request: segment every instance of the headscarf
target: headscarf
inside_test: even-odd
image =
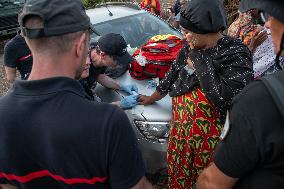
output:
[[[232,23],[228,29],[228,31],[227,35],[233,38],[239,38],[240,32],[243,27],[253,24],[253,18],[250,11],[242,13],[240,11],[239,13],[239,17]]]
[[[250,44],[252,38],[259,29],[264,29],[264,27],[260,25],[256,24],[254,24],[254,20],[252,16],[252,11],[247,11],[249,12],[241,13],[240,12],[238,19],[231,24],[228,30],[228,34],[227,35],[233,38],[237,38],[241,39],[243,43],[247,46]]]
[[[227,26],[227,20],[226,18],[224,9],[223,4],[216,0],[191,0],[185,5],[181,8],[181,10],[180,25],[184,28],[194,33],[201,34],[216,33],[225,30]]]

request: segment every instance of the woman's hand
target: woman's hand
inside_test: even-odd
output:
[[[250,43],[248,47],[251,51],[253,54],[258,46],[259,46],[267,39],[268,35],[267,31],[263,29],[258,29],[256,32],[256,33],[252,38]]]
[[[194,65],[191,59],[188,57],[187,60],[188,67],[193,70],[195,70]]]
[[[151,96],[142,95],[140,96],[139,96],[137,100],[138,102],[138,104],[143,105],[149,105],[154,103],[154,102],[151,97]]]

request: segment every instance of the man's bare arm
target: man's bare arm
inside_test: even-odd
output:
[[[5,70],[7,79],[10,83],[13,83],[16,78],[16,68],[13,68],[5,66]]]
[[[154,189],[154,188],[151,183],[147,180],[145,176],[143,177],[142,177],[138,183],[134,186],[130,189]]]
[[[3,189],[18,189],[16,187],[8,184],[0,184],[0,188]]]
[[[120,86],[119,85],[116,81],[105,74],[100,74],[97,79],[98,82],[102,85],[108,88],[109,88],[113,89],[118,90]]]
[[[226,175],[221,171],[218,168],[213,162],[212,164],[201,173],[197,181],[196,188],[197,189],[229,189],[233,188],[238,179],[237,178],[233,178]]]

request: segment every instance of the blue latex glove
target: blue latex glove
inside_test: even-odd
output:
[[[120,89],[118,90],[124,91],[132,95],[133,93],[134,90],[137,94],[138,93],[138,89],[136,85],[134,84],[127,85],[121,84],[120,85]]]
[[[120,101],[120,106],[123,110],[124,109],[130,108],[137,105],[138,104],[137,99],[139,95],[135,94],[137,95],[131,95],[124,98]]]
[[[154,80],[151,80],[147,81],[148,86],[154,88],[158,87],[157,86],[157,84]]]

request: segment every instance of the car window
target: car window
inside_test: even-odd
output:
[[[173,28],[167,23],[155,16],[151,14],[147,13],[143,13],[117,19],[106,21],[107,22],[99,23],[94,25],[95,29],[102,35],[109,33],[119,33],[124,37],[126,41],[132,48],[139,47],[144,44],[145,44],[148,39],[155,35],[162,34],[173,34],[182,37],[181,33]],[[95,35],[91,37],[96,37]]]

